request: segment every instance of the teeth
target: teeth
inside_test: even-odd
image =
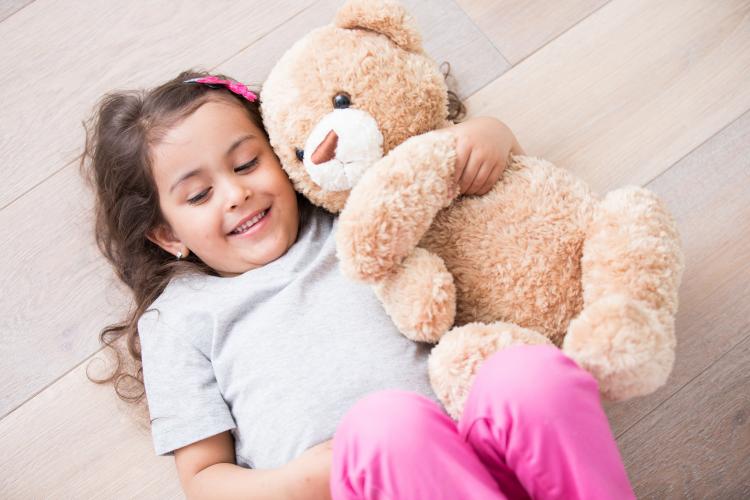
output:
[[[263,217],[266,213],[265,209],[253,218],[235,229],[231,234],[237,234],[245,232],[248,230]]]

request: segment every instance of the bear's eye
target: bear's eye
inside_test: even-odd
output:
[[[351,101],[350,95],[344,92],[342,92],[335,95],[333,99],[333,104],[335,109],[344,109],[350,107]]]
[[[296,148],[295,152],[296,156],[299,161],[303,161],[304,157],[304,152],[302,149]]]

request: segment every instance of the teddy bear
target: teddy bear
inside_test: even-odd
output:
[[[500,349],[515,344],[554,344],[596,378],[602,397],[616,401],[647,394],[664,384],[673,366],[676,345],[674,324],[684,260],[675,221],[656,194],[633,185],[598,195],[568,171],[538,157],[510,154],[504,176],[484,196],[460,196],[454,176],[457,140],[448,130],[448,92],[441,68],[425,53],[414,20],[399,3],[389,0],[349,0],[338,11],[332,24],[314,30],[296,42],[275,64],[261,90],[261,109],[269,140],[295,188],[317,206],[340,215],[335,236],[342,271],[350,278],[369,283],[400,331],[412,340],[436,343],[427,362],[432,387],[450,416],[458,420],[475,374],[482,361]]]

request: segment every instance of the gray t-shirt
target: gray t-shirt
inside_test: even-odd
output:
[[[138,322],[145,384],[156,455],[172,455],[175,449],[228,430],[232,430],[238,465],[260,469],[277,467],[289,462],[311,446],[331,438],[342,416],[360,397],[379,389],[398,388],[422,393],[437,402],[428,380],[427,358],[432,345],[413,342],[399,333],[368,285],[350,281],[341,274],[335,252],[334,232],[339,219],[317,208],[301,228],[297,240],[284,255],[262,267],[231,278],[201,275],[174,279]]]

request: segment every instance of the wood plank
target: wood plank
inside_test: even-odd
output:
[[[566,0],[551,2],[544,0],[497,0],[490,2],[483,0],[457,0],[457,2],[513,66],[573,26],[608,2],[610,0]]]
[[[545,158],[578,174],[599,192],[628,183],[644,185],[750,108],[750,86],[746,83],[750,68],[750,3],[743,0],[708,2],[701,0],[613,0],[470,98],[468,104],[472,114],[490,114],[506,121],[529,154]]]
[[[0,468],[4,471],[0,478],[1,497],[10,499],[75,498],[100,499],[125,498],[154,499],[183,499],[173,457],[157,457],[152,446],[150,432],[146,425],[145,417],[115,398],[111,387],[95,385],[87,380],[84,362],[33,399],[0,421]],[[95,363],[89,368],[93,376],[101,365]]]
[[[72,160],[81,149],[83,138],[81,119],[89,113],[99,96],[112,89],[154,85],[189,67],[212,67],[271,31],[310,3],[286,0],[271,3],[262,1],[221,3],[192,0],[181,2],[152,2],[145,0],[126,2],[54,2],[50,0],[37,0],[0,24],[0,51],[3,55],[3,70],[0,74],[0,93],[3,97],[3,118],[0,122],[0,155],[4,163],[4,181],[0,187],[0,208],[5,206]]]
[[[426,2],[419,0],[403,0],[402,3],[414,18],[422,34],[425,50],[439,63],[449,61],[455,90],[463,98],[470,95],[505,72],[510,66],[498,51],[460,8],[454,2],[445,0]],[[315,27],[322,26],[330,23],[342,2],[338,0],[320,0],[283,25],[283,29],[275,30],[219,66],[219,70],[240,79],[260,83],[265,79],[273,64],[291,45]]]
[[[4,236],[0,244],[0,288],[3,292],[2,309],[0,316],[0,356],[3,360],[0,381],[0,415],[4,415],[99,349],[97,334],[104,325],[121,319],[127,309],[128,299],[95,247],[91,218],[91,196],[78,177],[76,168],[67,168],[36,188],[31,196],[26,196],[0,212],[0,223]]]
[[[0,22],[1,22],[20,10],[33,1],[34,0],[2,0],[0,3]]]
[[[657,193],[671,208],[681,233],[686,262],[676,326],[677,346],[675,367],[666,385],[649,396],[606,406],[615,435],[620,435],[722,356],[747,334],[750,315],[750,209],[750,158],[746,153],[750,136],[750,111],[651,183],[647,187]]]
[[[750,327],[745,326],[745,339],[652,414],[638,423],[618,442],[636,494],[641,498],[701,498],[750,499],[750,388]]]

